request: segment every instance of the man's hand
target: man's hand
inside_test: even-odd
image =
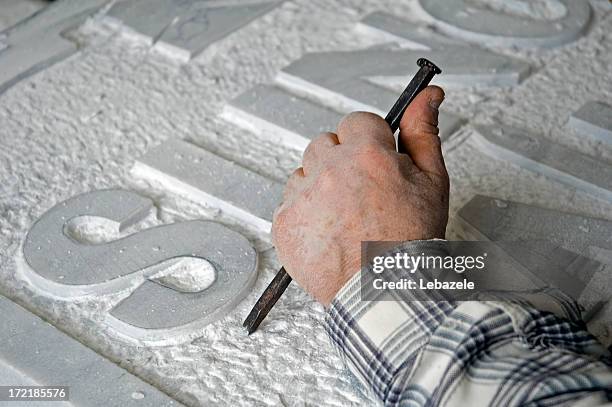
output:
[[[430,86],[420,93],[406,110],[400,125],[400,141],[406,148],[408,154],[397,153],[393,136],[387,123],[377,115],[360,112],[350,114],[342,120],[336,133],[325,133],[313,140],[304,152],[302,167],[297,169],[288,180],[282,205],[275,212],[273,223],[273,240],[280,260],[289,274],[318,301],[327,307],[341,287],[360,269],[361,241],[402,241],[444,238],[448,215],[449,180],[442,155],[437,125],[438,108],[445,96],[441,88]]]

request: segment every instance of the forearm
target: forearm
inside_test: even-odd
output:
[[[463,302],[459,303],[436,301],[361,301],[360,276],[356,275],[349,281],[332,302],[327,319],[327,329],[333,342],[344,357],[351,371],[363,380],[386,405],[398,405],[409,400],[419,405],[515,405],[538,399],[552,404],[588,396],[609,397],[603,390],[612,388],[610,361],[604,357],[605,351],[577,320],[579,314],[576,305],[562,297],[546,296],[547,311],[538,310],[538,303],[542,298],[533,297],[519,302]],[[427,242],[414,242],[401,249],[421,254],[427,246]]]

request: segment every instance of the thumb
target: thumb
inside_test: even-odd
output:
[[[446,177],[447,173],[442,155],[438,126],[438,109],[444,98],[444,91],[436,86],[429,86],[419,93],[406,110],[401,120],[399,137],[400,145],[404,147],[416,166],[425,173]]]

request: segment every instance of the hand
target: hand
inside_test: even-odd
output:
[[[288,180],[284,193],[284,201],[275,213],[273,221],[273,240],[279,259],[293,279],[323,305],[328,306],[342,286],[360,269],[361,241],[402,241],[444,238],[448,215],[449,180],[442,155],[437,125],[438,109],[445,95],[441,88],[430,86],[418,95],[405,112],[400,125],[400,139],[409,154],[396,153],[394,138],[388,125],[381,117],[370,113],[356,112],[345,117],[338,126],[337,133],[325,133],[313,140],[303,154],[303,167],[297,169]]]

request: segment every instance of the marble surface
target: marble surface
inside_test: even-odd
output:
[[[132,174],[138,177],[162,184],[165,189],[190,197],[196,202],[207,203],[266,233],[270,232],[273,212],[282,200],[282,185],[274,180],[267,178],[196,146],[182,141],[170,140],[150,150],[136,161]]]
[[[0,369],[6,365],[13,373],[5,376],[6,369],[2,369],[2,384],[11,385],[68,386],[69,402],[50,402],[41,404],[64,406],[93,406],[103,405],[111,407],[153,405],[163,407],[180,406],[180,404],[157,389],[136,377],[55,328],[5,297],[0,295],[0,310],[2,317],[0,321],[0,339],[2,343],[0,350]],[[25,405],[29,402],[0,402],[4,405]]]
[[[252,0],[239,2],[235,1],[201,0],[184,1],[180,0],[123,0],[115,3],[108,12],[107,16],[118,20],[126,27],[141,34],[153,44],[157,43],[162,50],[186,61],[207,47],[263,14],[274,8],[280,1]]]
[[[437,32],[445,33],[445,21],[432,19],[417,0],[293,0],[280,4],[187,59],[137,36],[128,35],[124,26],[112,26],[102,14],[82,20],[59,36],[33,31],[51,49],[69,37],[71,55],[33,71],[10,67],[19,76],[0,96],[0,291],[87,346],[185,405],[376,405],[376,401],[344,369],[321,326],[325,311],[296,285],[292,285],[257,332],[248,338],[240,324],[279,266],[272,249],[250,224],[225,215],[223,211],[131,174],[136,161],[166,140],[185,140],[218,156],[281,183],[299,163],[302,149],[285,145],[259,128],[252,132],[221,115],[228,103],[259,85],[279,86],[297,97],[339,112],[356,108],[386,110],[384,91],[391,102],[412,71],[416,49],[407,41],[398,41],[399,33],[363,29],[366,16],[383,11],[416,26],[428,25]],[[23,242],[35,222],[54,205],[88,191],[120,187],[153,199],[156,214],[125,228],[120,237],[148,228],[191,220],[216,220],[248,237],[259,252],[258,277],[248,295],[221,319],[189,332],[190,341],[162,346],[130,341],[117,333],[104,317],[125,299],[125,292],[66,300],[45,294],[24,274]],[[477,126],[516,127],[596,160],[601,166],[612,164],[612,149],[600,139],[579,133],[568,123],[572,114],[591,101],[612,101],[612,52],[612,9],[607,1],[592,0],[590,4],[591,18],[585,29],[555,41],[528,47],[508,45],[508,41],[490,42],[486,35],[451,35],[452,40],[477,49],[472,55],[497,55],[502,60],[515,61],[513,74],[493,86],[483,86],[482,77],[446,84],[445,112],[460,118],[462,125],[446,139],[443,147],[451,178],[452,198],[448,238],[456,238],[460,231],[457,211],[478,194],[582,216],[612,220],[612,202],[601,195],[596,196],[515,161],[497,158],[479,149]],[[295,86],[295,82],[279,80],[281,71],[310,59],[318,61],[318,74],[357,81],[360,89],[371,88],[375,98],[339,98],[331,87]],[[346,77],[327,55],[360,55],[369,72],[365,81],[349,68]],[[589,328],[605,343],[611,343],[611,310],[608,306]],[[524,1],[491,2],[497,12],[519,14]],[[401,73],[388,68],[394,54],[406,56]],[[559,17],[548,14],[542,1],[534,1],[545,9],[537,17],[553,23]],[[95,230],[87,233],[91,241],[103,241],[104,233]],[[472,0],[474,7],[492,11],[479,0]],[[381,56],[376,65],[364,57]],[[73,4],[69,1],[59,0],[54,7]],[[467,62],[463,72],[469,74]]]
[[[481,126],[476,128],[477,136],[474,137],[474,141],[483,152],[502,160],[507,160],[515,163],[523,168],[545,175],[581,192],[593,195],[612,202],[612,166],[607,163],[566,147],[562,145],[530,133],[522,129],[499,126]]]

